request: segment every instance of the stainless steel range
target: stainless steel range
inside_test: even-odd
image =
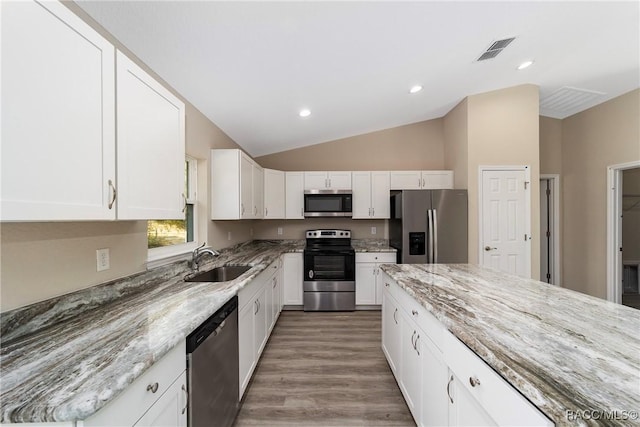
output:
[[[306,246],[304,252],[303,302],[305,311],[353,311],[355,307],[355,252],[351,245],[351,234],[349,230],[308,230],[306,234]]]

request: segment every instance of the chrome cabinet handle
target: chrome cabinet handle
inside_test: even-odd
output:
[[[182,213],[185,213],[187,206],[187,199],[184,193],[182,193],[183,203]]]
[[[486,251],[497,250],[497,248],[495,247],[485,246],[484,249]]]
[[[414,340],[416,333],[415,329],[412,335],[411,342],[412,342],[412,346],[414,349],[415,350],[416,348]]]
[[[451,396],[450,391],[450,386],[452,382],[454,379],[453,375],[451,375],[447,385],[447,394],[451,403],[453,404],[454,402]]]
[[[110,201],[108,205],[108,209],[112,209],[116,200],[117,195],[117,191],[116,188],[113,183],[112,180],[108,180],[108,184],[111,192],[112,192],[112,196]]]
[[[372,208],[372,216],[375,216],[375,208]]]
[[[242,203],[241,205],[241,215],[244,215],[245,211],[244,205]]]
[[[257,206],[254,206],[254,216],[257,216]]]
[[[254,315],[258,313],[259,309],[258,308],[258,300],[255,300],[254,303],[254,305],[256,309],[254,312]]]
[[[268,209],[269,208],[265,207],[265,217],[268,216]]]
[[[419,338],[420,340],[420,336],[418,333],[415,341],[414,349],[416,350],[416,351],[419,357],[420,354],[418,344]]]
[[[151,391],[152,393],[156,393],[158,389],[160,383],[156,382],[152,385],[148,385],[146,389],[147,391]]]
[[[476,377],[471,377],[470,376],[469,381],[472,387],[475,387],[481,384],[478,378]]]
[[[421,186],[421,180],[419,177],[418,184],[418,188],[422,187]]]
[[[422,182],[422,187],[425,188],[426,186],[425,180],[423,177]]]
[[[397,326],[398,322],[396,316],[398,311],[397,307],[394,312],[393,317],[395,323]]]
[[[182,410],[181,412],[183,415],[186,411],[188,406],[189,397],[189,393],[186,388],[184,384],[183,384],[181,388],[184,392],[185,394],[185,405]]]

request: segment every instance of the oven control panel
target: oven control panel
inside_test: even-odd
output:
[[[351,234],[350,230],[326,230],[308,230],[306,233],[306,238],[350,238]]]

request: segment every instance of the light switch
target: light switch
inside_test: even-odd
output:
[[[282,227],[278,227],[277,229],[277,233],[278,235],[282,235],[283,233],[283,229]]]
[[[100,249],[96,250],[97,267],[97,271],[104,271],[109,269],[110,267],[110,257],[109,248],[102,248],[104,249]]]
[[[371,234],[373,235],[377,234],[377,228],[375,227],[371,227]]]

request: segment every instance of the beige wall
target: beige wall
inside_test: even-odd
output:
[[[300,170],[306,171],[313,170],[436,170],[444,169],[444,139],[442,119],[435,119],[342,139],[258,157],[256,161],[263,167],[287,171]]]
[[[562,177],[564,214],[563,219],[563,286],[602,298],[606,298],[606,259],[607,235],[606,231],[607,191],[607,167],[611,165],[640,160],[640,90],[636,90],[565,119],[562,124]]]
[[[531,264],[532,278],[538,278],[540,269],[539,200],[539,102],[538,87],[533,85],[523,85],[468,97],[468,186],[469,208],[469,262],[478,262],[478,171],[480,165],[528,165],[530,169],[531,187]]]
[[[254,237],[257,239],[305,239],[305,230],[326,228],[345,229],[351,230],[353,239],[387,239],[388,235],[387,220],[355,220],[340,218],[308,218],[303,220],[266,220],[254,221]],[[278,226],[284,230],[282,235],[277,234]],[[376,227],[376,235],[371,233],[371,227]]]
[[[0,284],[0,311],[5,311],[139,272],[146,268],[147,250],[146,221],[112,222],[38,223],[4,223],[0,225]],[[181,97],[187,106],[186,117],[186,150],[188,154],[198,159],[199,217],[199,239],[215,247],[220,248],[250,239],[251,221],[210,221],[207,185],[209,173],[208,166],[209,148],[234,148],[239,147],[214,124]],[[74,3],[64,2],[67,6],[159,80],[163,81],[121,44],[96,23]],[[95,251],[100,248],[110,248],[110,270],[96,273],[96,258]],[[231,240],[226,239],[229,231],[233,235]]]
[[[623,211],[622,232],[623,254],[622,252],[623,261],[629,261],[640,262],[640,167],[623,171]],[[625,201],[624,196],[628,196]]]
[[[459,189],[464,189],[468,188],[468,119],[468,104],[467,97],[443,117],[443,123],[445,140],[444,157],[445,162],[444,169],[454,171],[454,188]]]
[[[539,151],[540,161],[540,174],[561,174],[562,160],[562,120],[541,116],[540,115],[539,131],[540,143]]]

